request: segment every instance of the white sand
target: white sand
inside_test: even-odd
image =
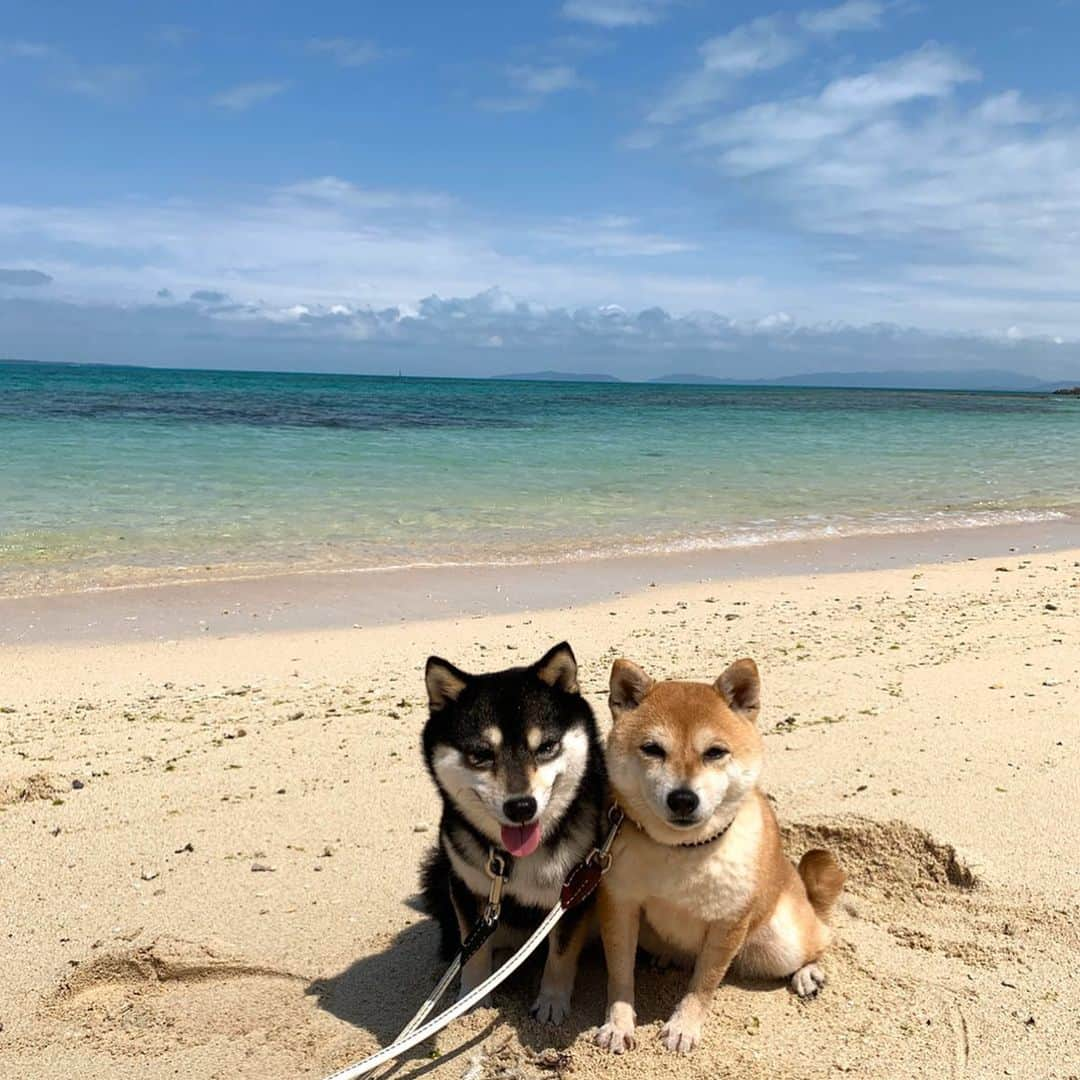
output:
[[[822,998],[803,1005],[784,988],[725,985],[718,994],[703,1049],[688,1059],[665,1054],[654,1037],[685,982],[681,972],[644,972],[639,994],[642,1046],[622,1060],[593,1048],[588,1032],[604,1011],[601,957],[586,958],[571,1024],[551,1032],[526,1018],[536,972],[525,972],[496,1001],[438,1037],[438,1061],[418,1053],[400,1075],[493,1077],[578,1076],[898,1077],[1080,1076],[1080,551],[920,568],[655,588],[612,604],[377,628],[142,644],[5,646],[0,656],[0,866],[5,962],[0,997],[0,1077],[319,1077],[376,1048],[411,1012],[436,973],[433,927],[413,908],[419,858],[435,837],[437,800],[422,767],[417,740],[426,715],[420,667],[434,650],[475,671],[530,661],[563,637],[577,650],[583,685],[602,720],[610,660],[627,654],[657,676],[712,678],[729,659],[751,654],[763,668],[768,782],[796,856],[811,842],[831,845],[851,875]]]

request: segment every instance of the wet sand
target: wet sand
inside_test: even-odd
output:
[[[305,573],[0,598],[0,645],[66,641],[153,641],[200,635],[223,636],[270,632],[374,627],[412,620],[486,615],[571,606],[617,598],[657,585],[735,581],[769,575],[807,575],[910,566],[922,562],[952,563],[979,557],[1080,547],[1080,521],[1069,518],[1050,522],[792,542],[691,553],[518,565],[499,565]]]

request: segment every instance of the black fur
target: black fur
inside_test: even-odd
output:
[[[482,894],[463,880],[452,864],[448,851],[482,877],[491,847],[500,848],[497,839],[481,829],[463,814],[452,794],[441,788],[433,766],[434,755],[443,745],[467,752],[482,742],[484,732],[495,726],[503,737],[493,767],[512,784],[526,775],[533,763],[525,733],[536,727],[548,738],[559,738],[575,728],[585,731],[588,747],[585,767],[571,802],[555,822],[544,819],[543,841],[534,853],[519,861],[502,851],[510,870],[502,898],[502,923],[528,932],[536,927],[558,897],[557,883],[542,905],[533,889],[523,898],[515,884],[535,876],[539,864],[550,863],[556,881],[601,841],[606,830],[605,803],[607,783],[596,720],[589,705],[577,690],[574,655],[566,643],[555,647],[535,665],[472,676],[435,657],[428,660],[429,693],[433,706],[423,734],[423,757],[443,801],[438,844],[425,860],[420,877],[425,910],[440,923],[442,957],[450,960],[462,943],[454,902],[469,925],[477,920],[487,899],[486,884]],[[552,659],[566,662],[571,672],[549,686]],[[571,912],[559,926],[560,941],[571,931],[584,911]],[[443,698],[440,689],[449,683],[453,695]],[[432,669],[441,680],[432,692]]]

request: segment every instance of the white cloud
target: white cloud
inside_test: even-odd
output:
[[[289,86],[288,82],[262,81],[241,84],[214,95],[210,100],[214,106],[232,111],[245,111],[255,105],[271,99],[285,91]]]
[[[673,0],[565,0],[561,11],[564,17],[611,29],[649,25],[661,21]]]
[[[862,75],[839,79],[828,84],[821,93],[820,100],[824,108],[837,111],[849,109],[859,113],[865,113],[925,98],[939,98],[947,96],[961,83],[978,79],[978,72],[946,49],[930,43],[915,51],[878,65]]]
[[[757,305],[759,284],[748,278],[697,277],[653,270],[647,265],[693,247],[619,215],[556,221],[494,220],[467,210],[445,193],[370,189],[333,177],[321,177],[271,190],[247,204],[199,205],[178,200],[159,203],[128,201],[108,205],[33,207],[0,204],[0,246],[55,277],[62,294],[69,299],[137,303],[163,287],[179,297],[210,288],[227,294],[240,303],[263,303],[283,309],[298,303],[396,305],[413,298],[419,290],[444,293],[480,292],[495,283],[563,305],[621,299],[646,303]],[[626,269],[614,263],[634,255],[636,266]]]
[[[756,19],[729,32],[706,40],[700,47],[701,64],[697,70],[679,79],[652,108],[647,118],[649,123],[671,123],[726,96],[734,83],[755,73],[774,69],[788,62],[801,52],[801,44],[785,30],[779,16],[769,16]]]
[[[280,189],[280,196],[314,201],[360,210],[420,209],[437,210],[445,209],[453,205],[454,199],[445,193],[384,190],[361,188],[348,181],[332,176],[324,176],[287,185]]]
[[[0,55],[6,55],[14,58],[34,60],[46,59],[57,55],[57,50],[49,44],[25,40],[13,40],[0,43]]]
[[[797,55],[799,47],[780,27],[780,20],[774,16],[759,18],[726,34],[709,39],[700,48],[704,70],[728,78],[741,78],[757,72],[778,67]]]
[[[780,68],[805,53],[813,37],[831,37],[840,33],[876,29],[879,24],[885,5],[869,0],[849,0],[837,7],[804,11],[795,18],[781,14],[763,16],[737,26],[729,32],[709,38],[699,48],[700,66],[675,81],[647,113],[648,124],[673,124],[727,97],[741,80]],[[629,145],[649,146],[648,138],[639,132]]]
[[[47,43],[25,40],[0,41],[0,58],[6,57],[36,63],[44,78],[55,87],[80,96],[108,103],[122,102],[131,98],[141,87],[145,71],[139,66],[123,64],[109,65],[93,65],[85,64],[67,55],[62,49]]]
[[[828,35],[844,32],[877,29],[880,25],[885,9],[885,5],[874,0],[849,0],[833,8],[803,11],[798,17],[798,24],[809,33]]]
[[[575,70],[568,65],[559,64],[544,66],[512,66],[506,70],[511,81],[525,93],[544,95],[580,86],[580,81]]]
[[[381,51],[375,43],[369,40],[335,37],[333,38],[312,38],[307,43],[307,48],[310,53],[330,56],[339,66],[349,68],[365,66],[381,57]]]
[[[767,331],[785,329],[794,326],[795,320],[787,312],[774,312],[757,320],[755,326],[758,330]]]
[[[569,219],[534,229],[530,233],[538,242],[540,249],[568,249],[603,258],[648,257],[671,255],[699,250],[699,245],[690,242],[640,230],[634,218],[616,215],[592,219]]]
[[[979,121],[992,125],[1006,126],[1038,123],[1044,120],[1054,119],[1049,110],[1036,107],[1022,100],[1018,91],[1010,90],[987,98],[976,107],[973,114]]]
[[[878,130],[873,126],[889,117],[895,107],[922,99],[947,97],[958,84],[978,77],[974,70],[938,46],[928,45],[917,51],[878,65],[861,75],[837,79],[827,84],[817,96],[761,103],[700,123],[695,132],[697,145],[725,147],[720,163],[732,171],[744,174],[773,169],[805,159],[809,155],[820,154],[827,169],[839,164],[832,140],[859,129]]]
[[[380,308],[359,304],[248,304],[220,302],[213,294],[187,302],[123,306],[0,298],[0,320],[9,352],[30,359],[69,359],[76,348],[82,360],[139,363],[364,370],[395,370],[406,365],[411,374],[488,374],[548,367],[554,355],[562,369],[608,370],[632,378],[680,371],[731,377],[765,377],[811,371],[1007,369],[1056,378],[1075,378],[1080,369],[1080,346],[1033,335],[1010,323],[987,336],[931,334],[897,325],[854,326],[842,323],[802,325],[783,312],[753,320],[735,320],[708,310],[677,316],[658,306],[634,311],[614,304],[550,306],[519,298],[498,288],[471,295],[446,298],[430,295],[414,304]]]
[[[63,85],[75,94],[105,102],[115,102],[129,99],[142,85],[143,71],[135,66],[121,65],[99,66],[75,67],[62,80]]]
[[[1074,114],[1027,101],[1014,89],[975,96],[981,74],[965,59],[935,43],[826,83],[815,94],[792,98],[768,98],[738,109],[713,108],[711,116],[686,123],[681,130],[695,153],[711,153],[719,171],[742,184],[752,176],[752,200],[799,233],[847,238],[858,249],[870,248],[879,283],[860,280],[858,263],[848,273],[855,288],[878,304],[919,310],[919,320],[987,327],[1007,310],[1010,325],[1044,326],[1047,333],[1071,333],[1061,322],[1066,307],[1080,300],[1080,125]]]
[[[515,112],[532,110],[539,107],[547,96],[561,92],[585,86],[572,66],[560,63],[541,65],[511,65],[504,70],[513,92],[510,96],[482,99],[477,103],[484,110],[497,112]]]
[[[629,311],[661,307],[677,320],[697,309],[719,311],[742,324],[772,325],[783,311],[797,325],[828,320],[922,326],[923,330],[998,333],[1015,324],[1031,334],[1080,339],[1080,183],[1080,135],[1063,117],[1054,128],[999,122],[1030,107],[1023,100],[959,109],[950,96],[881,104],[856,115],[829,107],[824,87],[791,115],[792,102],[761,102],[777,114],[732,112],[724,139],[706,147],[723,173],[754,178],[738,186],[795,236],[828,236],[827,251],[816,261],[812,241],[794,260],[756,255],[739,237],[697,217],[678,216],[672,229],[609,208],[606,212],[551,219],[514,217],[464,205],[445,192],[371,188],[334,176],[316,177],[265,191],[249,201],[202,204],[177,199],[76,206],[0,206],[0,249],[9,252],[9,265],[32,267],[54,279],[48,294],[77,304],[143,305],[199,293],[225,293],[232,318],[296,320],[296,305],[340,317],[361,307],[403,309],[418,295],[471,296],[497,285],[553,309],[598,308],[617,302]],[[512,346],[515,335],[496,327],[488,332]]]

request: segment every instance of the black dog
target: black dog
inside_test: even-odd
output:
[[[606,777],[594,714],[578,690],[576,661],[570,646],[562,642],[532,666],[470,676],[439,657],[430,657],[425,670],[431,715],[423,733],[424,759],[443,800],[439,842],[423,869],[423,889],[427,910],[441,923],[443,956],[451,959],[483,911],[492,881],[486,869],[493,851],[508,866],[499,931],[463,966],[461,992],[467,993],[491,974],[493,948],[519,943],[524,934],[534,930],[559,897],[564,877],[603,839]],[[549,937],[547,961],[533,1012],[543,1022],[558,1023],[568,1015],[579,954],[588,934],[587,906],[571,911]]]

